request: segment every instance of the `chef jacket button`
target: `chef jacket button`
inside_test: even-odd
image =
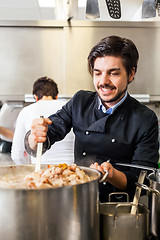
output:
[[[83,156],[86,156],[87,153],[85,152],[83,152]]]
[[[124,117],[123,118],[123,114],[120,118],[121,120],[122,121]]]
[[[114,142],[115,144],[116,140],[114,138],[111,140],[113,144]]]
[[[89,135],[89,131],[86,131],[85,134],[88,135]]]

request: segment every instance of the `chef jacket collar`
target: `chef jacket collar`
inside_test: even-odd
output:
[[[113,114],[113,113],[116,109],[116,108],[122,104],[125,100],[126,99],[128,94],[127,91],[126,92],[123,98],[116,104],[112,107],[106,110],[106,109],[103,104],[100,98],[98,96],[99,105],[98,109],[99,109],[104,113],[109,114],[107,115]]]

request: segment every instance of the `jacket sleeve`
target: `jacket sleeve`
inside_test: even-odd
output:
[[[49,117],[52,122],[52,124],[48,126],[47,138],[46,142],[43,143],[43,149],[42,154],[46,152],[51,146],[53,144],[57,141],[63,140],[65,136],[70,132],[72,125],[71,115],[72,99],[64,105],[61,110],[60,110],[55,114],[49,116]],[[24,143],[26,152],[30,155],[34,157],[36,157],[36,151],[31,149],[29,146],[28,140],[29,134],[30,136],[30,131],[28,131],[25,136]]]
[[[29,145],[28,138],[29,136],[31,131],[30,130],[25,134],[24,143],[25,149],[27,153],[31,156],[36,157],[37,152],[36,150],[32,150]],[[43,144],[42,154],[43,154],[51,147],[50,142],[48,136],[47,139]]]
[[[137,142],[136,142],[134,154],[132,160],[131,164],[143,165],[145,171],[145,166],[156,168],[158,167],[159,153],[158,131],[158,120],[155,114],[153,112],[152,115],[146,125],[144,124],[143,129],[142,127],[141,131],[144,131],[139,133],[141,137],[137,138]],[[138,178],[140,171],[139,169],[131,168],[130,171],[123,171],[126,175],[127,179],[127,191],[132,199],[134,195],[136,186],[135,185],[135,184],[138,180]],[[144,183],[148,184],[148,182],[146,178]]]
[[[159,150],[158,131],[158,120],[154,112],[153,112],[150,118],[147,122],[142,125],[144,125],[140,130],[140,137],[138,137],[135,146],[134,154],[132,159],[132,163],[141,165],[148,166],[156,168],[158,167],[159,154]]]
[[[48,130],[47,135],[49,139],[51,145],[58,141],[60,141],[65,138],[65,137],[70,131],[72,127],[72,108],[73,98],[68,101],[62,108],[62,109],[57,112],[57,113],[50,116],[49,117],[52,122],[53,123],[48,126]]]

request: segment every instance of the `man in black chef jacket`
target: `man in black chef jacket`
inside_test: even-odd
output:
[[[157,167],[159,157],[158,152],[159,147],[158,140],[158,121],[154,112],[129,95],[127,91],[128,86],[134,79],[135,74],[137,70],[137,64],[139,56],[136,46],[131,40],[117,36],[110,36],[103,39],[92,48],[88,58],[88,69],[93,78],[95,88],[95,92],[82,90],[77,92],[60,111],[46,119],[36,119],[32,121],[31,131],[26,134],[26,139],[25,143],[27,152],[33,155],[36,155],[37,142],[43,142],[43,153],[53,144],[57,141],[62,140],[72,127],[75,134],[75,163],[81,165],[90,166],[104,172],[103,170],[110,170],[105,185],[100,183],[100,202],[106,201],[109,193],[116,191],[126,191],[132,201],[135,190],[135,184],[138,178],[138,171],[133,168],[122,167],[116,165],[116,163],[129,163],[153,167]]]

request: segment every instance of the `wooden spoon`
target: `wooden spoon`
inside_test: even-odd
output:
[[[41,143],[39,142],[37,146],[37,157],[36,161],[35,172],[39,171],[41,166],[42,151],[43,147],[43,143]],[[42,116],[40,116],[40,118],[45,118]]]

